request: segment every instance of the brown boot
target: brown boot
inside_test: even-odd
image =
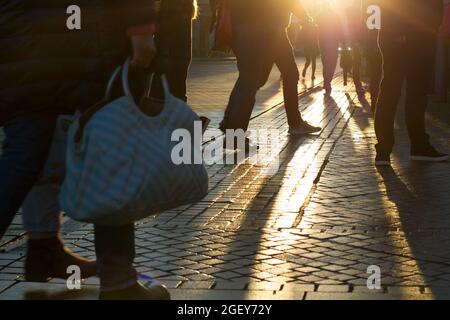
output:
[[[25,277],[27,281],[36,282],[45,282],[52,278],[67,279],[71,274],[67,274],[67,268],[72,265],[78,266],[81,271],[81,278],[84,279],[96,275],[96,262],[92,260],[88,260],[70,252],[63,244],[61,240],[57,237],[45,239],[29,239],[27,245],[27,252],[25,266]]]

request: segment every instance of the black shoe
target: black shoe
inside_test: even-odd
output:
[[[53,238],[36,240],[32,239],[28,240],[27,247],[27,252],[25,264],[25,280],[33,282],[45,282],[52,278],[66,279],[71,275],[67,273],[67,267],[74,265],[79,267],[81,271],[81,277],[84,279],[95,276],[97,271],[96,262],[92,260],[88,260],[70,252],[63,244],[57,236]]]
[[[375,166],[380,167],[387,166],[391,166],[390,155],[378,154],[377,155],[375,161]]]
[[[99,295],[99,300],[171,300],[170,293],[164,285],[157,283],[150,285],[145,286],[136,281],[136,284],[124,289],[112,291],[105,292],[101,291]]]
[[[411,153],[411,159],[414,161],[435,162],[441,162],[446,161],[449,159],[449,155],[442,153],[438,151],[432,146],[427,146],[429,147],[422,149],[424,150],[413,150]]]
[[[306,76],[306,69],[303,69],[302,74],[302,78],[305,78]]]

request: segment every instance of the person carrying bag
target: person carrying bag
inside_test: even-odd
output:
[[[68,216],[78,221],[91,222],[100,225],[126,225],[162,211],[201,200],[208,192],[208,176],[204,164],[194,164],[200,150],[195,150],[200,144],[190,139],[191,162],[178,165],[172,160],[173,149],[178,142],[172,140],[172,133],[178,129],[187,130],[193,138],[195,122],[198,121],[201,134],[201,122],[198,117],[185,102],[172,96],[165,77],[161,77],[165,97],[162,110],[156,115],[152,116],[143,113],[134,100],[128,84],[129,60],[115,71],[108,87],[112,87],[120,74],[124,95],[112,101],[108,101],[109,92],[107,92],[105,101],[78,118],[69,129],[66,161],[67,165],[65,178],[60,195],[61,206]]]

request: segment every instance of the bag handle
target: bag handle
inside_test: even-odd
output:
[[[87,123],[95,113],[105,106],[112,98],[112,91],[115,83],[120,75],[123,68],[122,66],[118,66],[113,73],[108,81],[104,96],[102,100],[98,102],[83,113],[79,115],[78,121],[78,125],[77,129],[74,134],[74,143],[78,143],[81,141],[84,129]]]
[[[123,67],[122,66],[118,66],[114,71],[109,80],[108,81],[107,87],[105,93],[104,100],[109,101],[112,97],[112,91],[117,79],[121,73]]]
[[[119,66],[116,68],[108,81],[106,90],[104,98],[86,111],[82,114],[80,116],[78,120],[78,127],[75,133],[74,138],[75,142],[77,143],[81,141],[84,128],[92,116],[110,102],[112,97],[112,92],[114,85],[119,77],[121,75],[122,88],[125,96],[130,97],[135,102],[130,88],[129,81],[129,74],[131,59],[127,58],[123,66]],[[171,97],[169,85],[166,77],[163,73],[160,78],[161,78],[165,99]],[[150,90],[153,79],[154,73],[152,73],[146,92],[146,96],[150,94]]]
[[[125,96],[130,97],[134,99],[130,88],[129,81],[129,75],[131,60],[130,58],[127,58],[124,64],[121,69],[122,71],[121,78],[122,82],[122,86]],[[169,85],[166,76],[162,73],[160,76],[163,88],[165,99],[171,96]],[[149,97],[150,93],[150,89],[154,78],[154,72],[152,72],[149,79],[145,93],[145,97]],[[114,77],[113,82],[114,84],[115,79]]]

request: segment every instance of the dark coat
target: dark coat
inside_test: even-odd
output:
[[[2,0],[0,4],[0,84],[0,124],[5,122],[21,114],[43,110],[55,110],[62,113],[87,108],[102,98],[107,81],[115,67],[123,62],[130,53],[129,40],[126,35],[126,29],[131,26],[145,24],[153,21],[155,17],[154,4],[153,0],[17,0]],[[69,30],[65,25],[69,16],[66,12],[67,8],[74,3],[81,8],[82,30]]]
[[[438,0],[375,0],[374,3],[380,5],[382,12],[381,23],[381,31],[386,35],[396,37],[408,35],[418,35],[419,33],[431,35],[435,35],[442,21],[443,11],[443,0]]]

